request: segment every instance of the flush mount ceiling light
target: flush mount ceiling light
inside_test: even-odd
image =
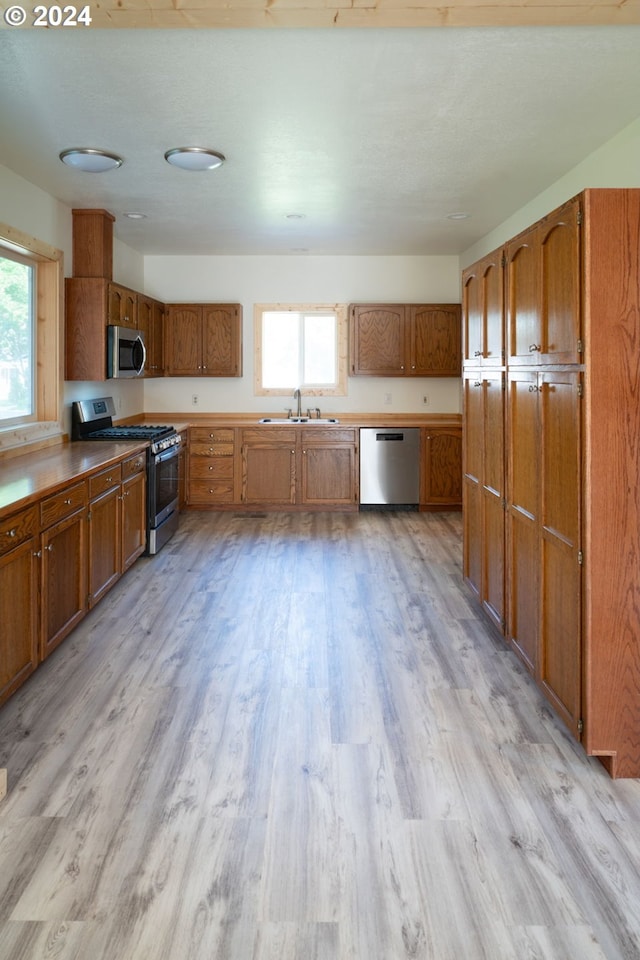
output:
[[[180,147],[169,150],[165,154],[165,160],[172,165],[188,171],[201,171],[215,169],[222,165],[225,160],[223,155],[207,148],[195,147]]]
[[[446,218],[453,221],[460,220],[465,220],[470,218],[471,216],[469,213],[463,212],[450,213]]]
[[[146,215],[142,213],[138,212],[127,212],[123,215],[127,218],[134,220],[139,220],[146,219]]]
[[[106,151],[90,148],[71,148],[59,153],[60,160],[67,165],[85,172],[99,173],[120,167],[124,160],[117,155]]]

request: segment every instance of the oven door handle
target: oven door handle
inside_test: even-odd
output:
[[[172,458],[178,456],[180,447],[180,444],[176,444],[166,449],[152,455],[155,463],[160,463],[164,461]]]

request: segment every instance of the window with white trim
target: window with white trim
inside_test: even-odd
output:
[[[345,395],[347,379],[347,305],[260,304],[255,306],[255,391],[257,395],[288,395],[299,388],[307,395],[316,396]]]

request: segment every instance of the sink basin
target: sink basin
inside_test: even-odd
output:
[[[322,425],[339,423],[338,418],[320,418],[298,417],[291,417],[289,418],[261,418],[258,423],[269,424],[311,424],[318,424]]]

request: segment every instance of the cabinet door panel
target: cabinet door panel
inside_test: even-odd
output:
[[[239,338],[238,329],[238,307],[225,305],[204,305],[203,310],[203,332],[202,337],[203,347],[202,366],[204,375],[231,376],[238,376],[238,344]]]
[[[502,365],[504,361],[504,311],[502,250],[498,250],[487,256],[463,273],[463,288],[462,321],[465,363],[472,364]]]
[[[412,375],[448,377],[460,375],[461,365],[461,314],[459,305],[422,305],[410,307],[410,326],[412,350],[410,371]]]
[[[242,503],[250,503],[291,504],[295,503],[295,447],[289,444],[263,443],[244,443],[242,450]]]
[[[508,387],[509,391],[507,412],[508,424],[508,451],[509,503],[510,509],[517,511],[536,521],[538,517],[539,479],[538,396],[538,383],[537,374],[530,372],[508,374]]]
[[[539,612],[538,595],[539,536],[537,523],[525,515],[512,512],[507,515],[508,529],[507,533],[509,577],[508,584],[509,593],[508,598],[509,640],[532,674],[536,674],[538,657]]]
[[[166,317],[167,351],[166,364],[169,375],[200,375],[202,362],[201,337],[201,311],[200,307],[170,305]]]
[[[538,412],[538,375],[531,372],[509,373],[508,382],[509,391],[507,411],[508,457],[507,547],[508,553],[508,616],[510,641],[532,672],[536,670],[539,627],[538,599],[539,531],[539,474],[540,466]]]
[[[424,481],[421,502],[425,505],[460,505],[462,501],[462,439],[460,430],[430,429],[426,431],[423,470]]]
[[[503,373],[490,374],[483,372],[483,444],[484,448],[483,481],[484,489],[500,499],[504,497],[505,476],[504,461],[504,406],[505,392],[503,388]]]
[[[483,573],[482,575],[484,542],[483,535],[482,508],[482,499],[480,485],[478,481],[465,475],[463,482],[463,573],[466,581],[477,597],[481,600]]]
[[[2,630],[0,634],[0,703],[4,702],[37,666],[37,593],[35,547],[35,538],[29,538],[18,547],[0,558],[0,608],[2,612]]]
[[[463,383],[464,395],[463,448],[463,465],[464,475],[470,478],[475,482],[480,483],[483,475],[484,447],[484,415],[483,382],[479,375],[478,371],[465,371]]]
[[[465,363],[480,363],[484,352],[483,331],[482,272],[481,264],[478,264],[463,273],[462,310],[463,342],[463,358]]]
[[[505,358],[504,327],[504,292],[502,257],[502,251],[498,251],[484,260],[482,297],[483,295],[483,321],[485,345],[484,350],[484,363],[492,365],[504,364]]]
[[[43,574],[42,579],[42,618],[41,655],[43,659],[77,624],[84,617],[87,607],[86,516],[86,508],[42,533]]]
[[[90,504],[90,515],[88,525],[89,587],[89,606],[93,607],[120,577],[120,487],[119,485]]]
[[[561,209],[556,215],[545,220],[538,230],[541,261],[541,294],[540,298],[542,354],[541,360],[546,363],[578,363],[581,359],[578,352],[578,342],[581,336],[580,311],[580,236],[578,220],[579,205],[576,200]]]
[[[538,268],[539,260],[535,231],[507,246],[507,315],[509,346],[509,361],[512,365],[537,363],[542,349],[540,322]]]
[[[545,691],[571,730],[576,734],[581,712],[581,571],[578,553],[580,546],[580,505],[581,471],[579,373],[575,371],[540,373],[541,493],[540,517],[542,534],[540,580],[541,625],[539,678]]]
[[[302,457],[302,503],[353,504],[355,499],[355,445],[317,445],[304,446]]]
[[[121,567],[123,574],[143,552],[146,546],[146,479],[144,473],[138,473],[122,485],[122,550]]]
[[[505,627],[505,513],[501,499],[485,490],[483,497],[483,578],[482,601],[485,611],[502,633]]]
[[[390,376],[405,375],[408,352],[408,326],[403,305],[353,306],[351,313],[352,373],[361,375]]]

